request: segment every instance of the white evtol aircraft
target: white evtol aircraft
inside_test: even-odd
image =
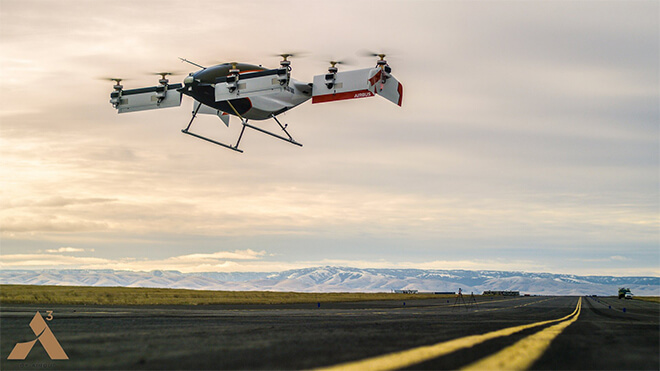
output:
[[[391,69],[385,58],[385,54],[370,54],[379,58],[376,67],[349,71],[339,72],[336,65],[342,62],[332,60],[326,74],[314,76],[313,83],[301,82],[291,78],[291,63],[288,59],[293,54],[281,54],[282,60],[278,69],[271,69],[249,64],[232,62],[206,67],[181,58],[181,60],[202,69],[188,75],[181,84],[170,84],[166,77],[172,73],[167,72],[160,73],[159,85],[152,87],[124,90],[119,78],[108,79],[116,82],[109,102],[121,113],[181,106],[182,94],[192,97],[195,101],[191,120],[181,132],[238,152],[244,152],[238,148],[246,127],[250,128],[302,147],[286,130],[287,125],[282,125],[276,116],[305,102],[311,98],[313,103],[319,103],[368,97],[379,95],[401,107],[404,87],[391,75]],[[227,144],[193,133],[190,129],[197,114],[216,114],[228,127],[230,115],[238,116],[243,127],[235,145]],[[248,123],[248,120],[264,120],[273,118],[287,137],[276,134]]]

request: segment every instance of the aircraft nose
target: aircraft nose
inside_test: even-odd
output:
[[[185,85],[191,85],[193,83],[194,79],[195,78],[191,75],[188,75],[183,81]]]

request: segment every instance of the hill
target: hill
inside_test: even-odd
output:
[[[582,276],[561,274],[494,271],[396,269],[362,269],[356,268],[327,266],[266,273],[260,272],[232,272],[183,273],[176,271],[157,271],[146,272],[103,270],[0,270],[0,284],[44,285],[146,287],[157,288],[174,288],[204,290],[277,291],[312,292],[389,292],[396,289],[410,289],[425,292],[456,292],[460,288],[465,292],[481,293],[486,290],[513,290],[528,294],[555,295],[615,295],[619,287],[629,287],[636,296],[660,296],[660,277],[636,277]]]

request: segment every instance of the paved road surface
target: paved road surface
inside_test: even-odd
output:
[[[533,369],[660,369],[660,304],[609,298],[541,297],[504,298],[480,298],[476,307],[454,306],[455,300],[439,299],[404,302],[399,301],[310,305],[124,307],[92,306],[45,306],[3,305],[0,309],[0,369],[306,369],[340,365],[357,369],[379,366],[414,369],[455,369],[472,366],[478,369],[492,368],[494,363],[510,369],[512,360],[527,362],[525,367]],[[31,341],[36,337],[29,325],[37,310],[46,318],[52,310],[52,320],[46,323],[70,359],[52,361],[40,343],[36,343],[25,360],[6,360],[16,343]]]

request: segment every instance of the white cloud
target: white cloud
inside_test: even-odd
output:
[[[57,249],[49,249],[45,250],[46,252],[51,253],[73,252],[85,252],[86,250],[82,248],[66,247],[61,247]],[[89,249],[86,251],[95,251],[94,250],[94,249]]]
[[[621,262],[631,261],[632,259],[629,258],[624,256],[618,255],[614,255],[612,256],[600,258],[581,258],[569,259],[573,261],[592,263]]]
[[[171,260],[188,261],[224,260],[251,260],[258,259],[267,253],[264,251],[257,252],[250,249],[245,250],[236,250],[232,252],[218,252],[207,254],[192,254],[179,256],[171,258]]]
[[[403,261],[341,259],[301,260],[264,260],[271,255],[264,251],[248,250],[222,251],[211,253],[191,254],[171,257],[163,259],[137,259],[128,257],[115,259],[49,254],[16,254],[0,255],[0,269],[107,269],[137,271],[174,270],[186,273],[197,272],[280,272],[286,270],[323,266],[339,266],[359,268],[420,269],[439,269],[513,271],[545,273],[575,273],[570,268],[560,269],[531,260],[499,258],[495,259],[472,259],[423,261],[419,262]],[[660,276],[660,270],[656,267],[628,268],[581,268],[580,275],[641,275]],[[606,261],[621,261],[621,257],[613,256]],[[74,252],[69,248],[59,248],[58,252]],[[83,249],[72,249],[78,252]]]
[[[0,266],[2,269],[15,268],[24,268],[28,269],[37,268],[41,268],[45,269],[52,268],[71,268],[93,266],[101,266],[112,262],[108,259],[89,257],[80,257],[68,255],[46,254],[40,254],[14,254],[0,255]]]
[[[137,259],[129,257],[114,259],[75,256],[69,255],[58,255],[58,253],[70,253],[90,251],[94,249],[87,249],[68,247],[62,247],[57,249],[48,249],[46,254],[37,253],[33,254],[10,254],[0,255],[0,268],[30,268],[37,269],[60,268],[103,269],[134,270],[178,270],[184,272],[231,271],[242,265],[241,261],[257,260],[267,255],[265,251],[254,251],[250,249],[245,250],[223,251],[205,254],[204,253],[175,256],[163,259]]]

